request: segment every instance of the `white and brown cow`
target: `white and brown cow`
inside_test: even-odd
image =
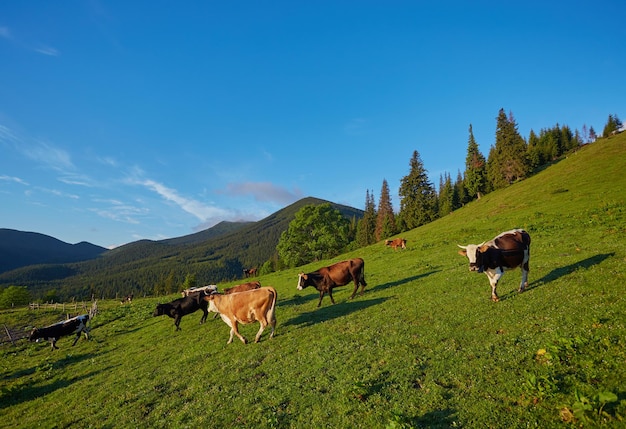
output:
[[[319,292],[319,301],[317,307],[320,307],[324,295],[328,293],[332,303],[335,304],[332,294],[332,290],[337,287],[346,285],[352,281],[354,282],[354,289],[350,299],[353,299],[360,284],[361,288],[360,294],[362,295],[367,284],[364,277],[364,260],[361,258],[353,258],[353,259],[342,261],[326,267],[323,267],[311,273],[299,273],[297,289],[302,290],[309,286],[314,286]]]
[[[277,297],[277,291],[272,287],[264,287],[260,288],[238,293],[224,294],[212,294],[203,298],[208,304],[208,309],[219,314],[224,322],[231,328],[228,344],[232,343],[234,334],[246,345],[247,341],[238,331],[238,323],[246,324],[258,321],[260,326],[255,338],[255,342],[259,342],[261,336],[266,326],[270,324],[271,330],[270,339],[274,336],[276,322],[275,309]]]
[[[87,327],[87,324],[90,319],[90,314],[85,314],[41,328],[33,328],[29,336],[29,340],[33,341],[42,339],[46,339],[50,341],[52,350],[57,349],[56,343],[61,337],[74,334],[76,335],[72,346],[74,346],[80,337],[81,332],[85,334],[86,339],[89,339],[89,332],[90,328]]]
[[[497,302],[499,298],[496,292],[496,288],[499,280],[506,270],[521,267],[522,275],[519,292],[523,292],[528,284],[529,262],[531,237],[525,230],[519,229],[514,230],[503,232],[490,241],[477,245],[458,246],[462,249],[459,253],[469,259],[469,269],[479,273],[483,272],[488,276],[492,291],[491,296],[492,301]]]

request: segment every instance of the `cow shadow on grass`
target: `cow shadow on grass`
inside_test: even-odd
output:
[[[351,313],[359,311],[372,306],[384,303],[389,298],[379,298],[367,300],[362,300],[357,297],[353,300],[328,305],[320,307],[312,311],[302,313],[284,323],[285,326],[296,325],[303,327],[345,316]],[[314,298],[319,299],[319,295]]]
[[[382,284],[369,288],[372,291],[377,290],[377,291],[398,286],[415,281],[422,279],[429,276],[437,273],[442,270],[432,270],[432,271],[409,277]],[[366,287],[366,291],[369,289]]]
[[[615,256],[614,252],[610,253],[604,254],[599,254],[565,266],[556,268],[551,271],[539,279],[531,282],[529,284],[526,288],[526,292],[547,284],[560,278],[570,274],[575,271],[581,269],[588,269],[603,262],[609,258]],[[518,291],[512,291],[500,297],[501,301],[517,295]]]
[[[18,404],[34,400],[43,397],[60,389],[64,389],[81,380],[90,378],[99,373],[109,371],[111,368],[100,369],[83,375],[68,379],[60,379],[45,383],[48,380],[36,381],[21,388],[5,390],[0,394],[0,409],[6,408]]]

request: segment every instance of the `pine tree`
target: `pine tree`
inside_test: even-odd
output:
[[[454,199],[455,201],[454,189],[452,185],[450,175],[446,173],[442,176],[440,176],[440,182],[438,203],[439,207],[439,216],[441,217],[446,215],[450,213],[454,210]]]
[[[376,242],[375,232],[376,228],[376,209],[373,191],[366,190],[366,199],[363,217],[359,221],[357,225],[357,235],[356,239],[358,247],[363,247],[372,244]]]
[[[491,147],[487,163],[487,176],[489,183],[493,189],[499,189],[507,186],[517,180],[525,178],[529,169],[527,155],[527,144],[518,132],[516,123],[511,113],[507,119],[504,109],[500,109],[497,120],[496,139],[495,145]]]
[[[401,183],[399,191],[400,201],[400,209],[399,216],[402,231],[415,228],[432,221],[437,218],[438,213],[437,200],[437,195],[433,185],[428,179],[427,172],[423,165],[418,152],[414,151],[410,163],[410,169],[409,174],[401,179]]]
[[[385,178],[383,179],[376,222],[375,237],[377,242],[395,234],[396,232],[395,216],[393,210],[388,184]]]
[[[470,123],[469,130],[469,136],[466,160],[466,165],[464,183],[469,197],[474,198],[475,197],[479,199],[486,191],[487,178],[486,171],[486,162],[485,158],[479,150],[479,148],[473,134],[472,126]]]
[[[458,205],[454,207],[457,209],[471,201],[463,176],[459,169],[457,173],[457,178],[454,185],[456,192],[457,197],[458,195]]]
[[[604,138],[608,137],[621,128],[622,124],[617,115],[615,115],[609,114],[607,122],[604,127],[602,135]]]

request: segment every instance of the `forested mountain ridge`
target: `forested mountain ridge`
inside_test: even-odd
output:
[[[195,275],[198,284],[216,283],[241,278],[244,268],[256,267],[273,258],[282,232],[286,230],[300,208],[308,204],[319,205],[329,201],[308,197],[296,202],[257,222],[223,222],[207,230],[177,238],[157,241],[141,240],[105,252],[98,257],[88,261],[73,263],[32,265],[0,274],[0,286],[16,285],[27,286],[33,297],[39,297],[54,289],[61,300],[89,298],[93,296],[109,298],[128,293],[142,294],[169,293],[178,290],[187,275]],[[330,203],[348,219],[362,218],[363,211],[351,207]]]
[[[8,271],[25,266],[39,264],[49,264],[79,262],[95,258],[107,251],[107,249],[84,241],[76,244],[69,244],[57,239],[41,233],[20,231],[11,229],[0,228],[0,273]]]

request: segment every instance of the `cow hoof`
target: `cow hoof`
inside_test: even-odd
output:
[[[499,297],[495,296],[497,297],[493,297],[490,299],[494,302],[499,302]]]

